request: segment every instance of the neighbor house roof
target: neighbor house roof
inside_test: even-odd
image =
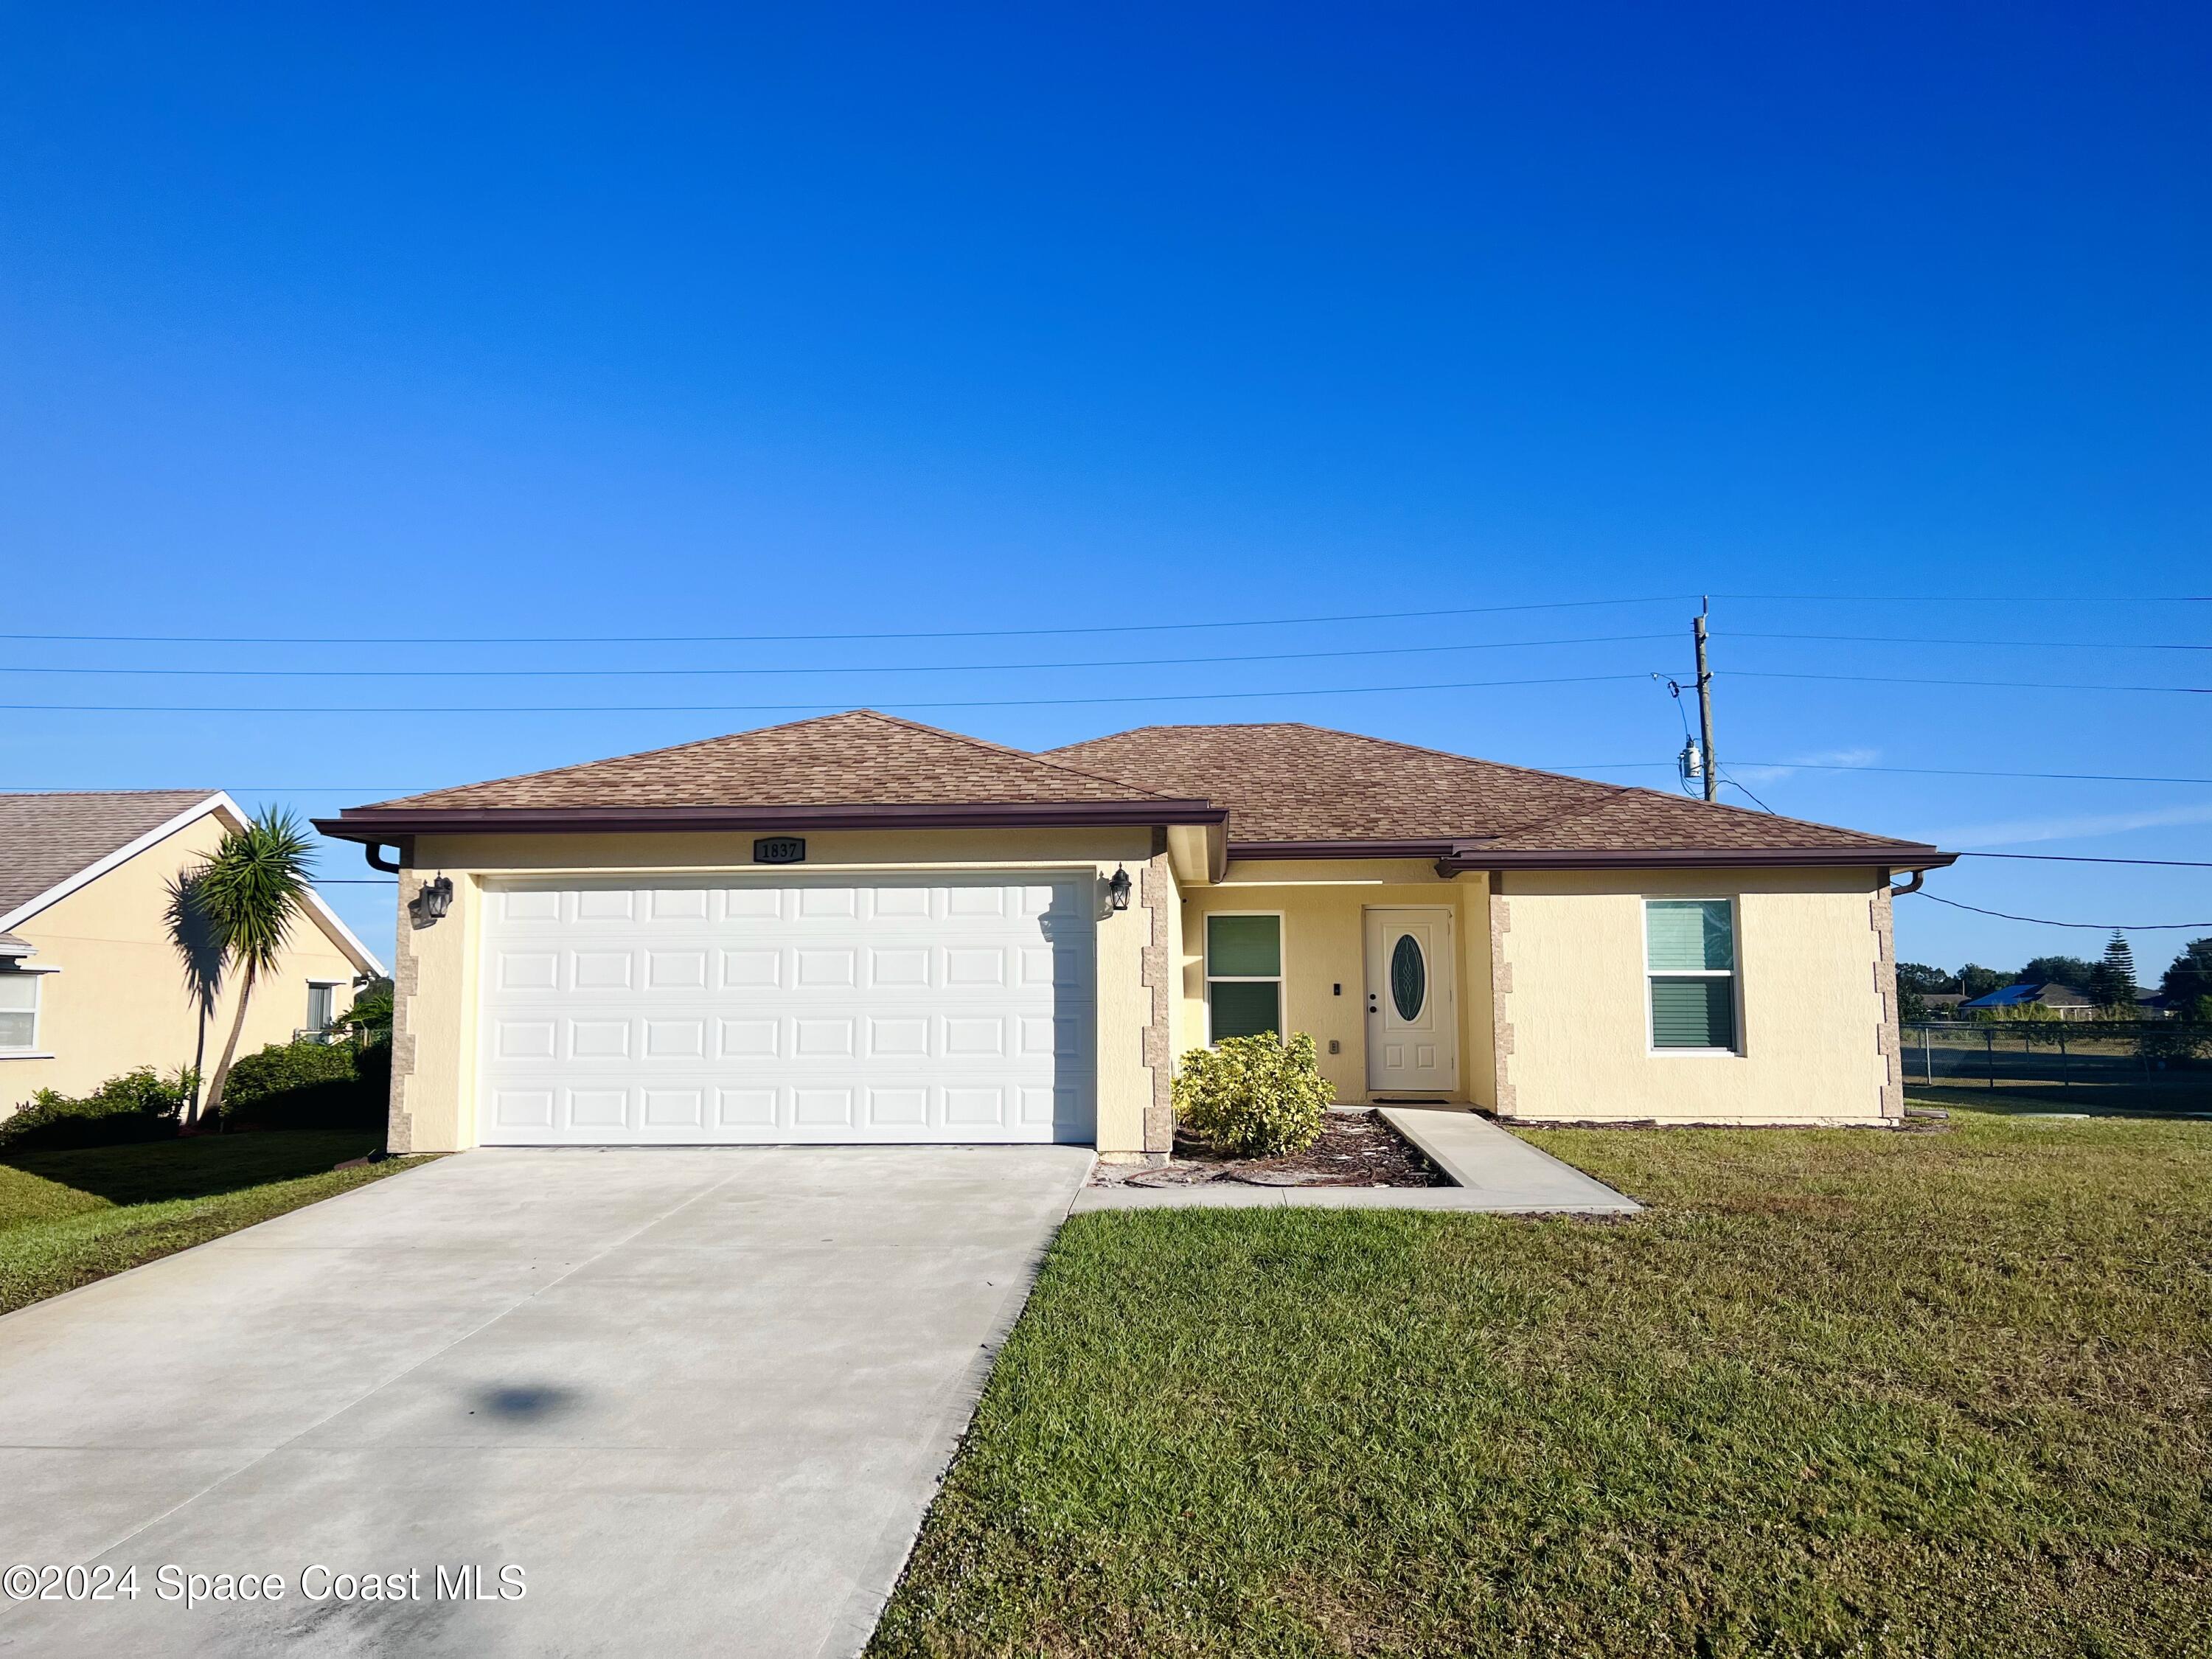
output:
[[[0,933],[27,908],[99,863],[143,840],[196,817],[221,794],[217,790],[198,789],[21,793],[0,794]]]
[[[1231,856],[1310,855],[1324,847],[1348,851],[1394,842],[1425,854],[1437,842],[1451,843],[1448,856],[1474,867],[1498,854],[1521,864],[1553,855],[1604,860],[1645,855],[1741,855],[1751,862],[1813,855],[1901,866],[1950,861],[1929,846],[1653,791],[1522,768],[1304,724],[1147,726],[1048,751],[1047,757],[1115,775],[1164,793],[1201,793],[1227,809]]]
[[[2033,1005],[2052,1007],[2093,1006],[2088,999],[2072,988],[2057,983],[2035,984],[2022,983],[2004,987],[1961,1005],[1964,1009],[1992,1009]]]
[[[229,826],[244,824],[246,816],[223,791],[190,789],[0,793],[0,955],[29,955],[33,948],[8,931],[210,812],[219,814]],[[311,887],[307,893],[307,908],[324,932],[364,970],[382,974],[380,962]]]
[[[1147,787],[1083,768],[872,711],[859,710],[574,766],[426,793],[351,810],[318,826],[341,836],[380,828],[398,835],[435,827],[676,827],[711,825],[738,813],[748,824],[836,823],[840,816],[913,824],[1013,819],[1131,823],[1219,820],[1203,799],[1170,799]]]
[[[862,710],[357,807],[316,823],[325,833],[371,844],[451,831],[927,826],[1024,822],[1224,825],[1229,856],[1419,856],[1461,868],[1620,861],[1849,863],[1920,868],[1951,860],[1929,846],[1301,725],[1153,726],[1034,755],[871,711]]]

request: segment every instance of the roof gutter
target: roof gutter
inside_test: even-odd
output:
[[[406,848],[411,837],[427,835],[536,834],[592,834],[1030,827],[1128,827],[1188,823],[1215,825],[1226,822],[1227,811],[1204,800],[1166,799],[1095,802],[915,804],[877,805],[484,808],[358,808],[311,822],[324,836],[362,842],[372,848],[388,844]]]
[[[1948,866],[1958,857],[1925,844],[1898,843],[1868,848],[1589,849],[1487,849],[1477,840],[1231,842],[1228,849],[1231,860],[1340,859],[1432,859],[1437,875],[1446,878],[1472,872],[1508,870],[1601,870],[1627,868],[1860,867],[1917,871]]]

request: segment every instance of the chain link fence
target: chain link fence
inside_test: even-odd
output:
[[[1901,1029],[1905,1080],[1910,1094],[1972,1104],[1977,1097],[2017,1104],[2064,1103],[2078,1109],[2201,1111],[2212,1108],[2212,1026],[2174,1022],[2051,1021],[1933,1022],[1908,1024]]]

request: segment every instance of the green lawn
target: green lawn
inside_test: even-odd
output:
[[[413,1161],[391,1160],[368,1169],[333,1171],[335,1164],[365,1154],[380,1139],[374,1131],[246,1133],[67,1152],[0,1152],[0,1312],[7,1311],[398,1171]]]
[[[1306,1211],[1117,1212],[1079,1218],[1061,1232],[870,1654],[1086,1654],[2165,1656],[2212,1653],[2212,1124],[2112,1120],[2079,1123],[1959,1113],[1936,1133],[1554,1131],[1528,1138],[1656,1206],[1620,1223]]]

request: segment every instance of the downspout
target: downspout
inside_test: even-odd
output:
[[[1910,882],[1902,886],[1888,886],[1887,890],[1893,898],[1908,895],[1919,891],[1924,881],[1925,870],[1911,871]]]

